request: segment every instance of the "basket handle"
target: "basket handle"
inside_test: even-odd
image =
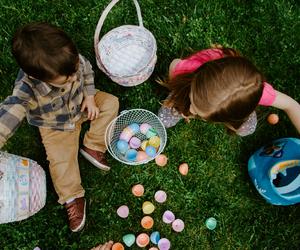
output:
[[[97,46],[99,42],[99,36],[104,22],[108,14],[115,4],[119,2],[119,0],[112,0],[107,6],[102,13],[97,25],[96,30],[94,36],[94,45],[96,56],[99,62],[100,57],[98,51]],[[141,13],[141,10],[137,0],[133,0],[136,8],[139,24],[140,27],[144,27]]]

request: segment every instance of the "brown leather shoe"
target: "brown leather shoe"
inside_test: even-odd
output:
[[[103,152],[98,151],[90,149],[84,146],[80,149],[80,153],[91,163],[98,168],[105,171],[109,171],[110,169],[110,168]]]
[[[77,198],[73,201],[67,204],[65,204],[65,207],[67,210],[69,222],[69,226],[72,232],[77,232],[81,230],[84,226],[86,217],[86,202],[83,196],[82,198]]]

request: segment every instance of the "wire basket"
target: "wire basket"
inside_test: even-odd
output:
[[[121,114],[113,120],[111,122],[106,129],[105,140],[106,146],[110,154],[117,160],[123,163],[130,165],[138,165],[147,163],[152,160],[163,151],[167,141],[167,135],[166,130],[164,126],[158,117],[153,113],[147,110],[143,109],[133,109],[121,112]],[[145,123],[149,124],[157,133],[160,139],[160,144],[155,155],[146,159],[142,161],[130,161],[118,150],[117,145],[121,132],[132,123],[142,124]],[[139,131],[133,135],[138,138],[142,141],[147,139],[146,135]]]
[[[119,0],[112,0],[103,12],[98,22],[94,36],[94,45],[97,64],[99,68],[115,82],[123,86],[129,87],[130,86],[135,86],[147,80],[153,72],[157,58],[156,53],[157,49],[156,40],[150,31],[144,28],[140,8],[137,0],[133,0],[136,8],[139,22],[139,26],[135,25],[124,25],[113,29],[107,33],[99,40],[99,36],[105,19],[107,15],[112,8]]]

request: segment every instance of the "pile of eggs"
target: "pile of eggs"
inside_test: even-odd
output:
[[[156,131],[152,126],[147,123],[143,123],[139,125],[138,123],[133,123],[128,126],[124,128],[120,135],[116,145],[117,149],[128,161],[135,162],[141,162],[146,160],[150,158],[154,158],[156,155],[161,143],[160,137]],[[138,136],[138,134],[142,134],[141,138],[145,138],[145,140],[141,140]]]

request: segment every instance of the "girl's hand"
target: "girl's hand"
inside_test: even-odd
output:
[[[93,120],[97,118],[98,118],[99,114],[99,109],[96,105],[94,98],[94,96],[90,95],[92,96],[87,96],[85,97],[81,107],[81,112],[82,112],[86,109],[87,109],[88,117],[89,120]]]
[[[101,245],[99,245],[91,249],[92,250],[111,250],[113,243],[114,242],[111,241],[107,242],[105,244]]]

